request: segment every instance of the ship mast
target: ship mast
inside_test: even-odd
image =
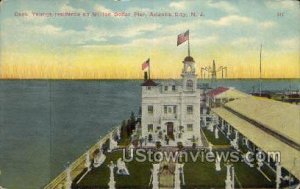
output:
[[[259,96],[261,96],[262,86],[262,68],[261,61],[262,49],[262,45],[261,43],[260,54],[260,87]]]

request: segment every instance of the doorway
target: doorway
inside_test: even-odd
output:
[[[174,140],[174,123],[172,122],[168,122],[166,123],[167,127],[167,135],[169,138],[170,139]]]

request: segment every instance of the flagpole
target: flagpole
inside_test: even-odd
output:
[[[151,66],[150,61],[150,57],[149,60],[149,70],[148,68],[149,76],[149,81],[151,79],[150,72],[150,68]]]
[[[188,56],[190,56],[190,46],[189,33],[188,36]],[[189,30],[188,29],[188,31],[189,31]]]
[[[262,45],[261,43],[260,54],[260,87],[259,96],[261,96],[262,86],[262,70],[261,59],[262,49]]]

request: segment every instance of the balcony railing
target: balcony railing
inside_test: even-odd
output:
[[[163,114],[162,117],[163,120],[176,120],[178,118],[177,114]]]

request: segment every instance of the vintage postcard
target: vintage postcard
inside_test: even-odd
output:
[[[300,21],[300,2],[294,0],[92,0],[1,0],[0,5],[0,189],[218,189],[253,188],[300,189],[300,184]]]

